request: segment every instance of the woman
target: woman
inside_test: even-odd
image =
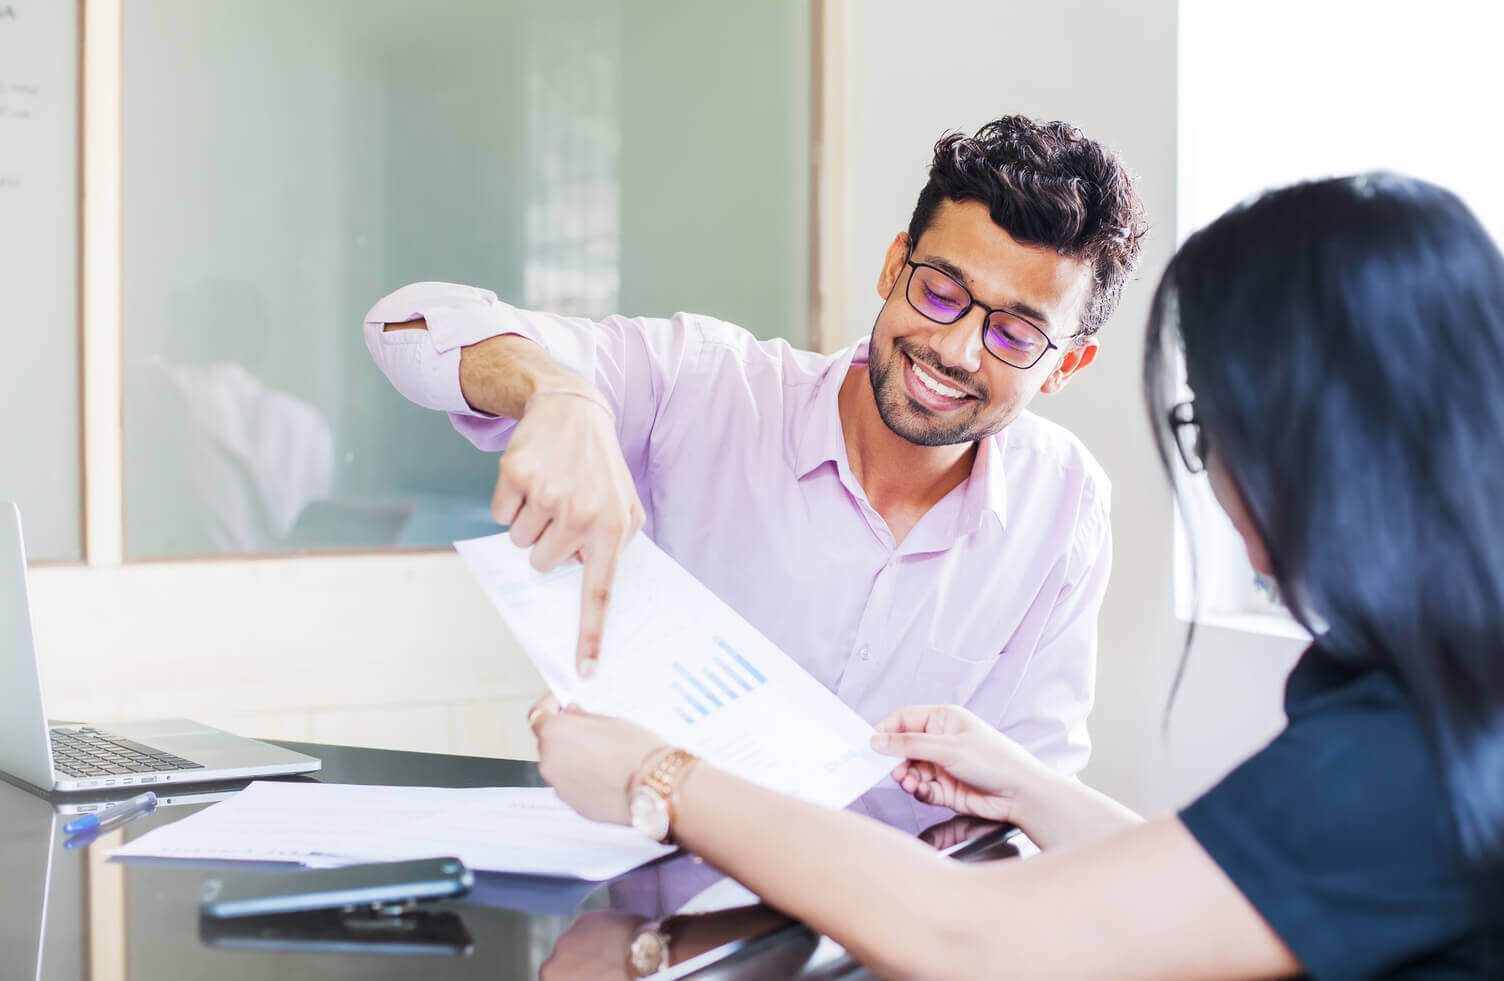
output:
[[[1287,729],[1181,814],[1144,821],[1089,788],[1055,777],[978,719],[957,707],[908,708],[879,723],[875,746],[903,759],[893,774],[918,799],[1017,824],[1044,850],[1037,859],[972,866],[940,860],[925,846],[859,817],[798,803],[675,755],[644,729],[543,704],[535,719],[543,772],[565,800],[594,819],[626,821],[628,791],[671,783],[675,837],[780,908],[833,937],[884,975],[954,977],[979,975],[1342,976],[1495,970],[1504,880],[1504,289],[1504,257],[1458,199],[1438,187],[1386,174],[1294,185],[1235,209],[1185,242],[1156,291],[1146,356],[1146,395],[1167,467],[1173,442],[1191,471],[1204,469],[1257,569],[1275,579],[1295,616],[1319,638],[1293,671],[1286,689]],[[1166,410],[1182,379],[1166,370],[1180,352],[1193,399]]]

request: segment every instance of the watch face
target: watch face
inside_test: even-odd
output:
[[[668,967],[670,963],[669,949],[665,937],[655,930],[647,929],[633,940],[630,950],[630,959],[634,974],[639,977],[644,977]]]
[[[632,826],[646,836],[660,842],[666,838],[669,830],[669,815],[667,801],[650,788],[643,786],[635,789],[629,800],[629,813]]]

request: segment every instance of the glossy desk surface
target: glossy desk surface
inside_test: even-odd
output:
[[[156,827],[197,811],[245,784],[177,788],[156,811],[92,840],[69,840],[61,828],[81,806],[113,798],[39,794],[9,781],[0,784],[0,978],[142,981],[333,978],[513,979],[624,978],[625,947],[641,922],[677,913],[688,900],[703,909],[721,894],[740,907],[736,886],[690,856],[675,856],[602,885],[478,872],[476,887],[466,899],[426,906],[423,913],[395,920],[328,917],[224,928],[197,915],[197,893],[205,877],[283,873],[289,867],[109,860],[110,850]],[[662,977],[733,978],[839,978],[868,976],[834,944],[766,909],[745,907],[693,917],[694,941]],[[323,769],[312,778],[325,782],[458,787],[541,785],[534,764],[514,761],[283,742],[323,760]],[[916,834],[944,814],[915,803],[894,788],[881,788],[853,807]],[[1016,854],[1000,829],[970,830],[969,857],[990,858]]]

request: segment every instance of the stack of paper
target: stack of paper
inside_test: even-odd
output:
[[[631,720],[727,771],[772,789],[831,807],[844,807],[882,779],[895,763],[870,749],[872,727],[642,534],[620,555],[598,670],[589,680],[579,678],[575,666],[583,571],[577,561],[543,575],[530,566],[527,553],[503,534],[455,543],[456,547],[558,699],[593,712]]]
[[[546,788],[448,789],[256,781],[236,796],[176,822],[160,827],[114,851],[114,856],[214,860],[276,861],[326,867],[357,863],[443,856],[456,856],[472,869],[600,880],[611,878],[674,850],[646,839],[629,827],[592,822],[576,814]]]

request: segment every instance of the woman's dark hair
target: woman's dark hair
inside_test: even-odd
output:
[[[978,200],[987,206],[993,221],[1021,244],[1050,247],[1066,257],[1086,261],[1093,268],[1094,288],[1074,337],[1085,338],[1095,334],[1114,311],[1126,279],[1136,264],[1147,225],[1142,204],[1120,159],[1103,145],[1084,136],[1076,127],[1061,121],[1041,122],[1010,114],[985,125],[971,137],[950,133],[936,144],[927,184],[919,195],[908,229],[909,241],[917,243],[943,201]]]
[[[1293,185],[1240,205],[1188,239],[1170,263],[1154,296],[1145,355],[1145,397],[1166,469],[1176,457],[1165,415],[1180,382],[1174,363],[1179,350],[1209,450],[1239,491],[1266,549],[1283,597],[1326,654],[1349,665],[1392,672],[1408,691],[1440,769],[1463,854],[1488,895],[1504,891],[1504,255],[1458,197],[1429,183],[1380,173]]]

